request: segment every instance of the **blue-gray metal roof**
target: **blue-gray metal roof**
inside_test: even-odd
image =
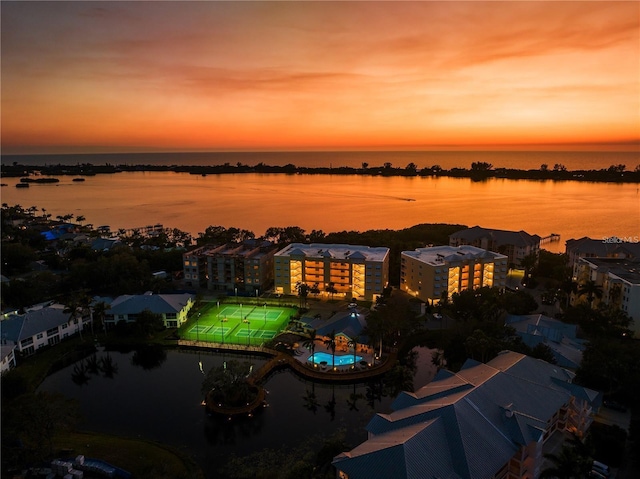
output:
[[[16,343],[40,333],[69,322],[70,314],[64,312],[65,306],[60,304],[55,304],[29,311],[21,315],[13,315],[4,320],[0,321],[0,333],[3,340],[12,341]]]
[[[598,403],[599,393],[571,384],[572,375],[557,366],[513,352],[504,352],[487,364],[469,360],[458,374],[439,374],[432,383],[413,393],[402,393],[393,404],[395,410],[389,414],[376,414],[366,426],[371,438],[353,450],[338,457],[334,464],[353,479],[372,477],[456,477],[463,479],[490,479],[522,446],[538,441],[545,430],[549,419],[573,397],[583,398],[593,403]],[[411,453],[403,457],[405,464],[399,469],[391,471],[389,476],[372,474],[376,469],[372,464],[392,460],[389,454],[398,444]],[[433,474],[429,465],[443,457],[456,458]],[[446,451],[439,451],[424,444],[440,444]],[[424,445],[405,440],[407,434]],[[418,468],[426,475],[410,476]],[[382,448],[385,454],[375,457]],[[357,462],[349,462],[357,456]]]
[[[187,305],[188,301],[195,296],[184,292],[183,294],[155,294],[133,295],[126,295],[120,296],[113,301],[109,310],[109,314],[137,314],[145,310],[148,310],[153,313],[157,314],[178,313]]]

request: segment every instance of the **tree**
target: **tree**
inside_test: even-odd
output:
[[[30,246],[18,243],[8,243],[3,240],[1,244],[2,262],[2,273],[6,275],[11,275],[28,271],[30,263],[36,259],[37,257],[36,253]]]
[[[56,434],[73,428],[80,418],[79,405],[74,401],[66,398],[61,394],[42,391],[35,393],[30,393],[7,405],[3,403],[2,411],[3,415],[2,425],[3,465],[9,463],[19,463],[15,465],[24,466],[31,462],[43,460],[53,452],[53,440]],[[11,448],[6,445],[20,443],[20,447]]]
[[[587,280],[578,287],[577,293],[579,297],[586,296],[587,301],[590,307],[593,307],[593,302],[595,298],[602,299],[603,291],[602,286],[598,285],[595,281],[591,280]]]
[[[309,291],[309,287],[306,283],[300,282],[299,281],[296,285],[296,289],[300,299],[300,308],[306,307],[306,298],[308,297]]]
[[[308,332],[309,337],[304,341],[303,346],[308,348],[311,352],[311,356],[313,356],[315,351],[316,330],[314,329],[313,329]]]
[[[487,172],[493,168],[493,164],[486,162],[472,162],[471,167],[472,172]]]
[[[335,283],[333,282],[329,282],[325,289],[325,291],[330,294],[332,300],[333,299],[333,295],[337,293],[337,289],[335,287]]]
[[[152,337],[154,332],[164,329],[164,324],[161,315],[154,313],[147,309],[145,309],[137,315],[135,322],[136,327],[139,333],[147,337]]]
[[[77,291],[71,295],[71,296],[66,302],[66,306],[63,312],[70,314],[70,321],[77,325],[77,330],[79,333],[81,341],[83,340],[82,331],[84,327],[83,317],[89,309],[91,298],[87,295],[85,291]]]
[[[444,351],[440,349],[437,349],[432,351],[432,362],[437,368],[439,370],[446,366],[446,360],[444,355]]]
[[[331,350],[332,354],[332,370],[335,369],[335,353],[337,345],[336,342],[336,335],[335,330],[333,330],[327,335],[327,339],[324,340],[324,344],[328,347],[327,348]]]
[[[355,368],[356,361],[357,345],[358,347],[359,336],[355,336],[355,337],[349,339],[348,343],[348,346],[353,348],[353,365],[352,369]]]
[[[208,371],[203,381],[201,390],[204,395],[209,397],[214,403],[232,406],[238,406],[243,405],[251,401],[255,396],[256,392],[250,388],[247,379],[252,370],[252,365],[247,361],[230,360],[225,362],[220,366],[212,368]]]
[[[99,301],[94,303],[92,307],[92,328],[94,319],[95,320],[99,329],[102,328],[106,332],[106,327],[104,321],[106,314],[107,310],[110,309],[110,305],[103,301]]]
[[[572,445],[564,444],[559,454],[545,454],[544,457],[548,459],[553,465],[543,470],[539,477],[542,479],[549,479],[553,478],[560,479],[581,479],[588,476],[588,474],[591,469],[592,460],[587,456],[582,455],[580,449]]]

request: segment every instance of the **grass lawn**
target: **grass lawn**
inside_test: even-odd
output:
[[[180,336],[185,339],[232,344],[258,346],[272,339],[286,327],[290,320],[298,311],[294,308],[252,304],[246,305],[231,303],[222,303],[218,307],[217,303],[205,303],[201,309],[195,313],[187,324],[181,328]]]
[[[130,439],[98,434],[78,432],[70,432],[57,436],[54,441],[55,450],[64,451],[65,458],[74,458],[78,455],[102,460],[131,473],[132,477],[144,479],[148,478],[165,479],[186,479],[190,478],[199,479],[204,477],[202,471],[191,459],[172,448],[143,440]]]

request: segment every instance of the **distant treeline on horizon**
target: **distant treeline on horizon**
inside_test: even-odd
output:
[[[392,162],[386,162],[381,165],[371,165],[367,162],[363,162],[357,167],[352,166],[306,167],[288,163],[284,165],[271,165],[261,162],[252,166],[239,161],[234,164],[227,162],[217,165],[117,164],[106,163],[99,165],[91,163],[61,164],[22,164],[17,159],[6,165],[11,158],[22,158],[3,156],[2,177],[26,177],[34,175],[60,176],[64,175],[87,176],[125,172],[148,171],[168,171],[200,175],[215,174],[244,174],[248,173],[271,174],[345,175],[425,177],[466,177],[476,180],[492,178],[604,182],[640,182],[640,165],[635,166],[633,170],[628,170],[625,164],[612,164],[606,168],[598,169],[583,169],[571,170],[561,163],[548,164],[544,163],[535,169],[523,169],[496,167],[487,161],[476,161],[471,163],[470,168],[455,167],[446,169],[438,164],[422,167],[411,161],[405,166],[394,166]]]
[[[625,164],[630,172],[640,164],[640,153],[636,151],[452,151],[371,151],[362,150],[358,151],[249,151],[207,152],[159,152],[48,154],[12,155],[2,154],[0,162],[4,167],[16,163],[33,166],[96,164],[124,165],[129,166],[146,165],[194,167],[233,165],[241,164],[251,166],[263,165],[278,166],[296,165],[301,168],[361,168],[363,164],[381,167],[388,163],[395,168],[403,168],[411,164],[417,165],[418,170],[439,165],[444,171],[456,168],[468,168],[474,163],[490,163],[496,168],[520,170],[538,169],[545,163],[550,170],[557,164],[565,166],[567,170],[601,170],[613,165]]]

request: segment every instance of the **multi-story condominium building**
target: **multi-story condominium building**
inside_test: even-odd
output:
[[[389,248],[339,244],[311,244],[293,243],[275,254],[275,292],[281,294],[297,294],[297,284],[305,284],[310,288],[316,288],[325,295],[367,300],[374,300],[381,295],[388,283],[389,269]]]
[[[504,290],[507,274],[507,256],[472,246],[442,246],[419,248],[414,251],[402,251],[401,256],[401,271],[400,286],[402,290],[426,302],[432,303],[440,301],[445,295],[450,298],[454,294],[464,290],[486,287],[496,287]]]
[[[402,392],[392,404],[393,413],[375,415],[367,426],[368,440],[350,451],[336,456],[333,461],[339,479],[400,478],[457,478],[534,479],[541,475],[545,453],[552,452],[546,443],[549,438],[570,432],[582,437],[591,424],[593,415],[602,403],[601,393],[573,384],[572,374],[556,365],[506,350],[485,365],[469,359],[458,373],[441,370],[432,382],[415,392]]]
[[[3,345],[13,345],[21,355],[30,355],[42,347],[58,344],[60,340],[77,333],[86,328],[90,320],[89,314],[73,319],[70,313],[65,311],[65,306],[61,304],[49,303],[29,309],[23,314],[11,314],[0,322],[0,330]]]
[[[591,307],[596,307],[599,302],[616,307],[628,314],[633,321],[634,335],[640,338],[640,258],[635,259],[621,258],[580,258],[577,265],[577,280],[580,285],[590,280],[602,288],[602,298],[595,297]]]
[[[272,286],[273,282],[274,265],[273,260],[277,247],[269,241],[257,240],[247,240],[240,243],[230,243],[220,246],[206,245],[186,253],[183,256],[184,279],[187,286],[196,286],[216,291],[241,292],[253,294],[264,291]]]
[[[569,259],[569,265],[573,274],[574,278],[577,278],[578,270],[578,266],[580,258],[603,258],[607,257],[614,258],[625,258],[629,259],[640,258],[640,243],[637,238],[628,238],[629,241],[616,237],[611,237],[599,239],[594,239],[586,237],[578,239],[570,239],[566,241],[566,253]]]
[[[463,245],[469,245],[506,255],[509,265],[520,266],[524,258],[531,254],[537,254],[540,249],[541,237],[537,235],[532,235],[524,231],[510,231],[482,228],[478,226],[459,231],[449,236],[449,245],[455,247]]]
[[[131,322],[135,322],[139,315],[146,310],[152,313],[160,315],[166,328],[176,328],[186,322],[188,313],[194,303],[194,295],[186,293],[178,294],[157,294],[147,293],[142,295],[123,295],[116,298],[111,304],[105,315],[104,322],[106,328],[111,328],[120,321]]]

